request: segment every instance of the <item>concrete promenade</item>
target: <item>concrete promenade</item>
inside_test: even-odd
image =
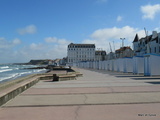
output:
[[[135,75],[127,73],[123,73],[113,72],[101,70],[92,70],[80,69],[76,68],[76,70],[82,73],[84,77],[80,77],[75,80],[55,82],[51,82],[51,80],[40,80],[37,84],[33,86],[5,104],[0,108],[0,120],[160,120],[160,76],[154,77],[146,77],[139,75]]]

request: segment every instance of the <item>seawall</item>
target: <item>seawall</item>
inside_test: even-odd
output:
[[[39,81],[41,75],[33,74],[35,75],[30,75],[26,77],[20,78],[14,81],[8,83],[4,83],[4,84],[0,86],[0,106],[4,104],[8,101],[15,97],[16,96],[21,93],[35,84]]]

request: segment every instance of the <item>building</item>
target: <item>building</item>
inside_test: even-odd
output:
[[[56,59],[53,61],[53,65],[58,66],[60,66],[60,60],[62,59]]]
[[[111,52],[107,54],[106,59],[107,60],[111,60],[115,59],[115,53],[113,52]]]
[[[102,61],[106,60],[106,51],[101,50],[97,50],[96,52],[95,50],[95,61]]]
[[[122,48],[116,50],[115,52],[116,58],[130,57],[133,57],[133,50],[128,46],[124,47],[120,47]]]
[[[77,44],[71,43],[68,45],[67,54],[67,62],[70,63],[74,63],[84,61],[94,61],[95,57],[95,44]]]
[[[153,30],[152,35],[147,36],[140,39],[139,38],[137,33],[136,35],[133,42],[134,54],[134,56],[143,56],[145,54],[152,53],[156,54],[160,54],[160,33],[157,33],[155,30],[154,32]]]
[[[60,59],[60,65],[66,65],[67,61],[67,58],[65,57],[62,59]]]

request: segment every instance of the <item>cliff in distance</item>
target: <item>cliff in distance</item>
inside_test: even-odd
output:
[[[32,65],[48,65],[49,60],[29,60],[31,61],[25,64]]]

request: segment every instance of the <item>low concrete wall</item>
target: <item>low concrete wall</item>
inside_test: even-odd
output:
[[[58,76],[58,81],[73,80],[76,80],[76,75],[65,75],[61,76]]]
[[[26,83],[21,85],[18,87],[11,90],[6,93],[1,94],[0,97],[0,106],[4,104],[8,101],[12,99],[13,98],[27,89],[35,84],[39,81],[39,78],[34,77],[36,78],[31,81],[26,82]]]
[[[47,75],[39,78],[39,80],[44,80],[53,79],[53,74],[49,75]]]
[[[0,96],[0,106],[4,104],[16,96],[21,93],[35,84],[40,80],[51,79],[53,79],[53,74],[34,74],[36,75],[31,75],[26,77],[20,78],[14,81],[12,81],[0,86],[0,90],[4,90],[11,87],[12,86],[16,85],[17,84],[21,84],[17,87],[13,88],[9,90],[5,93],[1,93]],[[73,73],[67,74],[62,74],[58,75],[59,79],[59,81],[68,80],[72,80],[77,78],[75,77],[83,76],[83,74],[74,72]]]

